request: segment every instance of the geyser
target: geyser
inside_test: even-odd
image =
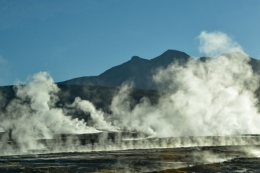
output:
[[[126,86],[114,98],[111,108],[114,113],[115,122],[124,128],[133,130],[142,131],[155,135],[157,137],[182,136],[202,136],[244,134],[259,134],[259,130],[260,117],[257,106],[258,100],[255,96],[255,92],[259,85],[259,75],[254,73],[251,67],[248,63],[250,59],[248,55],[246,55],[238,44],[229,38],[226,34],[218,32],[209,33],[203,31],[199,37],[201,44],[200,50],[207,54],[212,55],[221,51],[231,52],[233,53],[222,54],[212,58],[207,58],[203,60],[190,58],[188,62],[183,65],[178,64],[178,62],[174,62],[164,69],[158,69],[153,78],[156,83],[163,92],[157,105],[151,105],[147,99],[143,99],[132,110],[128,96]],[[240,52],[232,52],[234,50]]]
[[[35,152],[43,153],[50,152],[109,150],[144,148],[171,147],[214,145],[235,145],[252,143],[257,145],[258,137],[239,136],[234,138],[216,137],[200,137],[194,138],[194,136],[217,136],[226,135],[259,134],[260,115],[257,108],[258,100],[254,94],[259,85],[259,76],[253,72],[251,67],[248,63],[250,59],[243,51],[240,46],[226,35],[218,32],[214,33],[202,32],[199,37],[201,45],[200,50],[207,55],[212,55],[224,51],[229,53],[219,55],[213,58],[199,59],[190,58],[188,62],[184,64],[174,62],[166,68],[157,69],[153,77],[154,81],[161,89],[161,94],[158,103],[152,105],[148,98],[142,98],[138,104],[132,104],[128,89],[134,85],[129,82],[123,85],[119,91],[114,97],[110,106],[111,114],[96,109],[92,102],[77,97],[74,102],[63,107],[55,107],[59,99],[57,95],[59,89],[47,72],[41,72],[34,75],[31,81],[26,85],[19,84],[14,87],[16,96],[7,106],[0,116],[1,144],[0,142],[1,154],[19,154]],[[79,110],[90,114],[89,122],[71,118],[71,109]],[[162,138],[164,137],[176,137],[174,138]]]

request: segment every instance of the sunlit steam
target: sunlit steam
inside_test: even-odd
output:
[[[85,100],[82,100],[78,97],[77,97],[71,106],[76,108],[77,109],[83,110],[85,112],[90,113],[91,117],[93,121],[93,127],[95,127],[97,129],[108,130],[113,131],[117,131],[117,128],[112,125],[111,124],[110,122],[106,122],[104,119],[104,112],[103,112],[100,110],[96,110],[95,106],[89,101]]]
[[[199,51],[207,56],[215,57],[223,53],[224,53],[243,52],[242,48],[238,43],[233,40],[227,35],[224,33],[216,31],[217,32],[211,32],[203,31],[198,37],[200,44]]]
[[[195,59],[191,58],[184,66],[177,63],[172,63],[165,69],[158,69],[154,76],[154,80],[164,91],[157,105],[151,105],[147,99],[144,99],[130,111],[129,107],[129,102],[124,87],[114,99],[112,110],[120,117],[120,123],[125,127],[133,128],[137,130],[141,130],[151,134],[151,132],[156,133],[156,137],[175,136],[226,135],[229,134],[243,134],[260,133],[259,127],[260,117],[256,107],[257,100],[254,93],[258,86],[258,75],[254,74],[251,67],[248,63],[250,59],[242,50],[238,44],[234,42],[225,34],[219,32],[213,33],[202,32],[199,37],[203,43],[199,49],[208,54],[211,54],[220,51],[240,51],[219,55],[218,57],[206,59],[204,62],[199,59]],[[116,100],[122,100],[117,103]],[[123,104],[128,106],[120,106]]]
[[[59,100],[56,95],[59,90],[57,86],[54,83],[51,77],[45,72],[41,72],[33,76],[33,80],[27,85],[19,85],[15,86],[17,98],[11,101],[11,102],[7,107],[5,112],[1,113],[1,119],[0,126],[4,131],[9,133],[10,138],[12,138],[8,140],[14,140],[16,147],[23,148],[24,150],[37,148],[42,147],[34,140],[39,139],[48,139],[52,138],[54,134],[60,134],[67,133],[71,134],[88,133],[95,133],[99,131],[92,127],[88,127],[84,121],[80,121],[77,119],[73,119],[69,116],[65,116],[62,109],[55,107],[55,103]]]
[[[212,56],[215,58],[197,59],[190,58],[187,63],[181,64],[174,62],[165,68],[156,69],[153,78],[161,93],[157,104],[151,104],[149,98],[142,98],[137,105],[130,96],[131,88],[134,84],[124,84],[112,100],[110,107],[111,113],[109,114],[95,108],[94,104],[87,100],[77,97],[73,103],[61,108],[55,106],[59,99],[57,95],[59,89],[47,72],[36,73],[28,85],[18,85],[14,87],[16,96],[8,105],[5,111],[1,112],[0,119],[0,130],[8,134],[2,137],[0,147],[14,150],[16,149],[25,153],[34,149],[44,149],[49,145],[48,140],[44,142],[40,139],[53,139],[58,134],[83,134],[98,133],[106,131],[120,132],[134,132],[140,134],[140,139],[147,138],[146,142],[142,140],[131,142],[131,139],[116,139],[106,141],[106,136],[99,136],[100,145],[94,142],[81,148],[79,144],[86,142],[72,137],[67,139],[65,147],[69,144],[71,148],[65,151],[82,151],[128,149],[142,148],[173,147],[190,146],[212,145],[245,144],[245,140],[237,138],[232,141],[222,138],[216,143],[212,138],[199,138],[195,139],[183,138],[174,138],[174,140],[156,141],[154,137],[216,136],[221,135],[252,134],[260,133],[260,115],[257,108],[258,100],[254,94],[259,85],[259,76],[253,72],[251,67],[248,63],[250,59],[243,51],[240,45],[223,33],[215,32],[210,33],[203,31],[198,37],[200,41],[200,51],[206,55]],[[67,113],[67,109],[80,110],[91,115],[89,122],[71,118]],[[57,145],[52,151],[63,151]]]

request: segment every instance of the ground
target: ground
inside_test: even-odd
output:
[[[244,145],[242,146],[224,146],[202,147],[191,147],[169,148],[145,149],[139,149],[107,151],[83,152],[77,152],[45,154],[16,155],[10,156],[0,156],[0,172],[4,172],[8,173],[13,172],[40,172],[45,173],[49,172],[54,173],[70,173],[74,172],[81,173],[132,173],[138,172],[161,173],[190,173],[194,172],[199,173],[211,173],[219,172],[223,173],[228,172],[260,172],[260,159],[257,157],[249,154],[248,151],[253,148],[256,150],[260,150],[260,146],[252,146]]]

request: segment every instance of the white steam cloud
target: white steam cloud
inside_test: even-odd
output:
[[[4,131],[9,133],[9,140],[14,140],[16,144],[20,148],[25,150],[37,148],[40,148],[39,144],[35,141],[38,139],[48,139],[53,138],[53,135],[58,134],[72,134],[91,133],[95,133],[100,132],[92,127],[87,126],[83,120],[73,119],[69,116],[66,116],[61,108],[55,107],[55,103],[58,101],[58,97],[56,95],[59,90],[58,88],[48,73],[44,72],[39,73],[34,75],[32,81],[27,85],[19,85],[15,86],[17,98],[11,101],[11,103],[7,106],[6,111],[1,113],[1,117],[0,128]]]
[[[36,141],[39,139],[51,139],[57,134],[71,134],[98,133],[102,131],[134,131],[145,136],[156,137],[209,136],[221,135],[244,134],[251,134],[260,133],[260,115],[257,108],[258,100],[255,95],[255,91],[259,86],[259,76],[253,72],[251,67],[248,63],[250,59],[243,51],[239,45],[225,34],[220,32],[213,32],[211,33],[203,31],[198,37],[201,42],[200,51],[204,53],[215,57],[202,60],[190,58],[186,64],[179,65],[176,61],[164,69],[160,68],[156,72],[153,77],[154,81],[161,89],[161,94],[157,104],[151,104],[149,98],[142,98],[138,104],[134,104],[130,96],[130,93],[132,85],[123,85],[120,90],[114,97],[110,106],[112,114],[105,113],[101,110],[97,110],[91,102],[77,97],[73,103],[64,108],[60,108],[55,106],[59,98],[57,96],[59,89],[47,72],[41,72],[35,75],[28,85],[19,85],[15,86],[16,94],[16,98],[9,103],[5,111],[1,112],[0,117],[0,131],[9,132],[9,139],[2,137],[0,141],[14,140],[13,145],[19,146],[20,150],[25,151],[31,150],[35,148],[45,148],[44,144]],[[149,141],[122,144],[119,149],[177,146],[176,141],[172,143],[168,142],[155,144],[154,140],[152,145]],[[65,108],[80,110],[85,113],[89,113],[91,118],[89,122],[71,118]],[[110,145],[112,141],[106,142],[102,141],[105,146],[100,146],[93,144],[88,150],[118,149]],[[71,144],[75,145],[76,151],[82,151],[78,149],[79,142],[72,141]],[[5,148],[11,147],[1,141],[0,147]],[[202,145],[204,142],[197,141],[198,145]],[[84,149],[85,152],[87,145]]]
[[[259,133],[260,116],[256,105],[258,101],[255,97],[254,93],[257,88],[259,83],[258,77],[253,73],[251,68],[247,63],[249,59],[245,54],[239,53],[233,53],[220,56],[214,59],[209,59],[202,63],[200,60],[191,59],[185,66],[180,66],[175,63],[172,64],[165,69],[158,70],[157,74],[154,77],[155,83],[167,90],[160,98],[158,105],[152,105],[145,98],[131,110],[126,106],[122,107],[121,104],[129,104],[125,98],[127,97],[122,91],[114,98],[112,110],[116,113],[116,117],[120,117],[120,122],[124,127],[133,128],[137,130],[141,130],[151,134],[151,130],[160,137],[171,136],[186,136],[243,134]]]
[[[163,108],[168,114],[166,122],[171,123],[172,127],[171,131],[176,135],[220,135],[244,133],[260,133],[258,126],[260,119],[256,106],[257,100],[254,96],[254,92],[258,86],[258,79],[253,73],[251,68],[247,63],[249,59],[247,56],[240,53],[233,53],[228,55],[222,55],[214,59],[210,59],[205,62],[201,62],[200,60],[190,60],[184,67],[173,64],[166,69],[158,72],[154,77],[157,82],[161,84],[168,83],[168,93],[160,101]]]
[[[96,110],[95,106],[89,101],[85,100],[82,100],[78,97],[77,97],[74,102],[71,106],[83,111],[91,114],[91,116],[93,123],[93,127],[95,127],[97,129],[113,131],[117,131],[118,129],[111,124],[110,122],[106,122],[104,119],[104,112],[103,112],[100,110]]]
[[[224,33],[218,32],[209,33],[207,32],[202,32],[199,37],[201,40],[201,45],[200,50],[207,54],[211,55],[225,51],[233,53],[219,55],[217,58],[212,58],[206,59],[204,63],[199,59],[195,59],[191,58],[184,66],[177,63],[173,63],[164,69],[159,69],[154,76],[154,81],[165,91],[160,98],[158,105],[151,105],[147,99],[142,99],[141,102],[132,109],[130,109],[128,97],[124,87],[114,99],[112,105],[112,109],[116,117],[120,119],[121,127],[139,130],[159,137],[172,136],[190,136],[213,135],[244,134],[259,133],[260,116],[256,106],[258,100],[255,96],[255,92],[259,85],[259,76],[253,73],[251,66],[248,63],[250,59],[247,55],[242,52],[242,48]]]
[[[233,40],[227,35],[224,33],[218,31],[214,32],[208,32],[204,31],[198,36],[200,43],[199,51],[202,53],[206,54],[206,56],[209,56],[214,57],[222,53],[241,52],[243,52],[242,48],[238,43]]]

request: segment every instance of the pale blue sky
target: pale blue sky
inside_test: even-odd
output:
[[[203,31],[222,31],[238,42],[251,57],[260,58],[260,0],[254,0],[172,0],[56,0],[0,0],[0,85],[9,85],[18,80],[24,81],[28,76],[41,71],[48,71],[56,82],[82,76],[98,75],[109,68],[127,61],[134,55],[149,59],[159,55],[168,49],[173,49],[183,51],[192,56],[204,56],[198,52],[198,41],[196,37]]]

